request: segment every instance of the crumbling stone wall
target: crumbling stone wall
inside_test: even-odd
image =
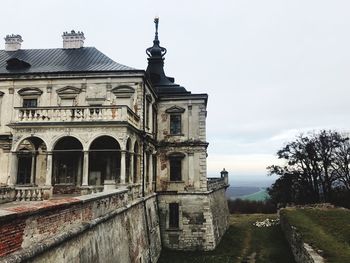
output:
[[[180,250],[213,250],[220,241],[228,226],[228,211],[227,202],[225,198],[225,187],[217,190],[203,193],[187,193],[179,194],[163,193],[158,196],[161,222],[160,223],[163,246],[171,249]],[[173,229],[169,228],[169,203],[179,203],[179,229]]]
[[[154,194],[144,198],[128,201],[127,190],[117,190],[107,193],[101,193],[57,201],[45,201],[40,204],[33,204],[1,210],[0,243],[0,250],[5,257],[1,258],[4,262],[125,262],[156,262],[160,253],[161,245],[156,198]]]
[[[228,206],[225,194],[225,187],[224,187],[212,192],[209,196],[210,202],[210,206],[212,215],[212,219],[214,230],[213,229],[214,235],[214,237],[216,245],[218,244],[229,226],[229,213]]]

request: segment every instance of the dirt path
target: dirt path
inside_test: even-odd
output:
[[[241,263],[255,263],[256,252],[254,252],[249,255],[248,254],[251,249],[252,231],[252,229],[251,228],[247,228],[247,230],[245,238],[243,244],[243,248],[241,256],[242,260]]]

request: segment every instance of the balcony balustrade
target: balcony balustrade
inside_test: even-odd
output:
[[[61,107],[40,107],[32,108],[16,107],[15,112],[14,123],[39,123],[62,122],[81,122],[126,121],[136,126],[139,121],[138,115],[133,112],[128,106],[63,106]]]

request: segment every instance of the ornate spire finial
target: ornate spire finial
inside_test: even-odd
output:
[[[155,40],[158,40],[158,30],[159,18],[157,15],[154,19],[155,27]]]
[[[163,58],[163,57],[166,53],[167,52],[165,48],[160,46],[160,42],[158,38],[158,32],[159,18],[157,15],[154,19],[155,27],[155,37],[153,41],[153,46],[147,49],[146,52],[149,57],[154,57],[152,58],[158,57]]]

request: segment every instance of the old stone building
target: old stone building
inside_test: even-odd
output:
[[[147,70],[138,70],[115,62],[95,48],[83,46],[85,38],[83,32],[63,32],[63,48],[49,49],[21,49],[22,39],[20,35],[8,35],[5,39],[5,50],[0,50],[0,192],[2,201],[26,202],[85,195],[118,189],[125,190],[132,200],[154,195],[153,204],[148,206],[149,221],[159,225],[162,245],[174,249],[196,249],[209,250],[216,247],[227,227],[227,205],[225,199],[225,190],[228,185],[227,172],[220,178],[207,178],[206,163],[208,144],[206,140],[206,118],[207,94],[193,94],[164,74],[164,56],[167,51],[160,44],[158,37],[158,19],[155,19],[156,31],[153,46],[147,49],[148,61]]]

